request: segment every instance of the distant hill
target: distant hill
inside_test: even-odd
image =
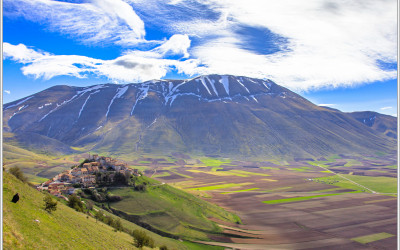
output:
[[[4,105],[4,131],[11,132],[16,136],[5,138],[6,142],[14,143],[26,148],[40,150],[50,150],[49,147],[60,153],[71,153],[73,147],[78,147],[85,151],[106,152],[116,155],[126,155],[138,153],[163,154],[177,152],[201,155],[209,154],[233,157],[277,157],[282,158],[307,157],[316,157],[344,153],[355,153],[396,152],[396,141],[380,130],[361,124],[350,114],[317,106],[293,92],[270,81],[230,75],[209,75],[187,80],[157,80],[136,84],[117,85],[113,84],[106,84],[87,87],[56,86],[19,100]]]
[[[357,112],[347,113],[351,116],[362,123],[371,128],[384,134],[389,137],[396,139],[397,139],[397,118],[392,116],[381,114],[376,112],[368,111],[364,111],[362,112]]]

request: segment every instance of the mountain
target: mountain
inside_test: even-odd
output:
[[[397,139],[397,118],[392,116],[382,114],[375,112],[368,111],[365,111],[361,112],[353,112],[348,114],[360,122],[361,122],[367,126],[384,134],[392,138]]]
[[[106,84],[87,87],[55,86],[33,95],[4,105],[4,131],[15,134],[8,140],[15,140],[22,145],[33,148],[57,141],[58,150],[73,150],[69,147],[78,147],[85,150],[118,154],[148,153],[159,154],[168,154],[172,152],[182,152],[200,155],[206,154],[242,157],[309,157],[352,152],[356,153],[395,152],[396,141],[354,119],[350,114],[317,106],[295,93],[269,80],[265,80],[227,75],[208,75],[186,80],[155,80],[137,84],[116,85]],[[39,142],[30,140],[34,136]]]

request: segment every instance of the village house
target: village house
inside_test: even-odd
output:
[[[94,155],[88,160],[92,160],[92,162],[85,163],[80,167],[74,167],[73,169],[64,171],[53,178],[43,183],[36,188],[39,190],[47,190],[52,194],[58,196],[73,194],[75,190],[72,186],[72,184],[82,184],[82,186],[88,188],[96,186],[96,173],[105,172],[109,173],[108,177],[109,181],[113,182],[115,173],[128,174],[140,176],[138,169],[131,169],[127,168],[127,164],[124,162],[115,160],[110,157],[106,157]]]

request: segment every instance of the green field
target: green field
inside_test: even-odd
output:
[[[395,236],[391,234],[383,232],[382,233],[378,233],[369,235],[362,236],[350,239],[356,241],[360,243],[364,244],[380,240]]]
[[[253,184],[254,183],[226,183],[228,184],[223,184],[210,186],[198,187],[189,189],[189,190],[206,191],[221,189],[224,189],[234,187],[239,187],[241,186]]]
[[[156,178],[169,176],[172,175],[168,172],[163,172],[159,174],[152,175],[152,178]]]
[[[252,188],[248,189],[240,190],[225,192],[221,193],[222,194],[229,194],[233,193],[244,192],[257,190],[260,188]]]
[[[185,239],[199,239],[204,240],[208,239],[207,233],[220,233],[221,229],[213,222],[207,219],[210,217],[232,222],[240,222],[240,219],[235,215],[213,204],[209,203],[181,190],[172,187],[167,184],[163,185],[154,180],[144,177],[151,186],[148,186],[147,191],[143,192],[133,191],[132,188],[119,188],[110,190],[111,194],[120,196],[123,198],[121,201],[110,203],[111,207],[129,214],[139,216],[141,221],[149,224],[158,229],[178,236]]]
[[[306,172],[312,170],[312,168],[310,167],[301,167],[299,168],[289,168],[287,169],[299,172]]]
[[[270,204],[276,204],[292,202],[299,201],[307,200],[317,198],[323,197],[330,196],[340,195],[350,193],[356,193],[360,191],[356,191],[354,192],[339,193],[325,194],[309,196],[296,197],[290,198],[273,200],[263,201],[263,203]]]
[[[397,178],[385,177],[360,176],[356,175],[343,175],[345,174],[341,175],[370,189],[380,193],[397,193]],[[344,179],[337,175],[332,176],[316,178],[312,180],[319,182],[333,185],[345,188],[362,191],[368,191],[363,188],[345,179]]]
[[[228,160],[221,160],[214,158],[206,157],[208,158],[204,157],[199,159],[201,160],[200,161],[204,163],[206,166],[213,167],[218,167],[222,165],[223,164],[228,164],[232,161]]]

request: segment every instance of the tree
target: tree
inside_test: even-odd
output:
[[[122,225],[121,221],[118,217],[117,219],[113,221],[116,222],[113,224],[115,224],[114,228],[118,231],[123,231],[124,229]]]
[[[56,211],[57,207],[57,201],[52,199],[50,195],[48,193],[44,198],[44,200],[43,198],[45,204],[44,205],[44,210],[45,210],[50,213],[52,212],[50,211]]]
[[[127,180],[125,175],[121,173],[119,173],[117,172],[114,177],[114,185],[125,185],[127,184]]]
[[[11,167],[9,170],[9,174],[10,173],[23,182],[26,182],[27,180],[27,179],[24,175],[20,168],[16,166],[15,167]]]
[[[73,194],[68,197],[68,201],[67,205],[72,208],[73,208],[77,211],[79,212],[83,212],[84,210],[83,205],[80,199],[77,195]]]
[[[168,250],[168,247],[164,245],[162,247],[161,245],[159,249],[162,250]]]
[[[97,220],[102,221],[103,221],[104,217],[104,215],[102,211],[100,209],[95,215],[96,222]]]
[[[92,210],[94,205],[94,202],[91,200],[87,200],[86,202],[86,206],[88,210]]]
[[[141,230],[133,230],[132,233],[133,238],[134,236],[135,246],[139,248],[146,246],[153,248],[154,246],[154,240],[145,233],[145,231]]]

